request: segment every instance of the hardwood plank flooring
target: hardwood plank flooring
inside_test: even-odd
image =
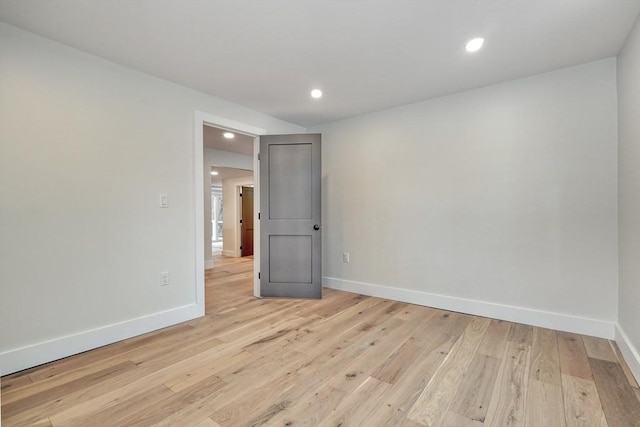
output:
[[[585,379],[592,380],[592,374],[584,344],[581,335],[564,332],[557,332],[558,349],[560,360],[560,368],[562,374]]]
[[[476,354],[468,368],[455,400],[449,410],[456,414],[458,419],[462,416],[473,422],[482,424],[484,423],[490,399],[497,376],[500,360],[493,357],[480,354]],[[449,419],[453,418],[450,411]]]
[[[490,319],[482,318],[475,318],[467,327],[452,349],[448,357],[444,360],[427,386],[422,392],[409,414],[408,418],[421,424],[429,426],[442,424],[445,418],[470,363],[490,323]]]
[[[527,398],[530,358],[530,345],[509,341],[502,357],[502,362],[498,372],[498,377],[494,386],[486,417],[485,424],[493,426],[516,427],[521,427],[525,425],[525,405]]]
[[[605,416],[609,427],[640,427],[640,404],[627,381],[619,364],[614,362],[600,359],[590,358],[589,360],[591,365],[597,390],[599,394]]]
[[[564,400],[565,418],[567,427],[575,427],[579,426],[588,427],[607,427],[606,419],[602,410],[600,399],[594,381],[563,374],[562,377]]]
[[[507,426],[594,427],[640,426],[640,388],[611,341],[326,289],[322,300],[256,299],[252,296],[252,258],[216,258],[215,268],[206,272],[206,316],[201,318],[1,378],[2,426],[176,426],[183,427],[272,426],[398,426],[503,427]]]

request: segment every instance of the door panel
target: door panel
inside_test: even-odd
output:
[[[317,134],[305,134],[301,135],[277,135],[260,137],[260,180],[261,228],[260,292],[262,296],[321,298],[322,293],[321,278],[321,136]]]
[[[269,248],[270,260],[269,277],[271,282],[276,283],[295,283],[312,284],[311,264],[312,250],[312,240],[310,236],[300,236],[272,235],[269,239]]]
[[[241,257],[253,255],[254,251],[253,249],[254,231],[253,221],[254,203],[253,193],[254,189],[251,187],[246,187],[242,186],[242,204],[241,208],[242,212],[241,235]]]
[[[270,204],[269,219],[312,219],[312,180],[310,174],[312,157],[311,144],[292,144],[290,145],[270,145],[268,154],[270,159],[269,180],[270,191],[269,198]],[[291,179],[292,175],[296,179]]]

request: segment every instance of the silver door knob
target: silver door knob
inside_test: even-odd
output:
[[[322,227],[320,225],[316,224],[313,226],[314,230],[318,230]]]

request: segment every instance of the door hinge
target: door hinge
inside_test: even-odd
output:
[[[258,276],[259,280],[261,278],[261,274],[259,271]]]
[[[260,160],[260,153],[257,154],[258,160]]]
[[[239,196],[242,197],[243,195],[244,194],[240,193]]]
[[[240,250],[244,249],[242,248],[244,247],[240,246]]]
[[[243,222],[242,218],[241,220],[240,218],[240,224],[244,223]]]
[[[258,218],[260,221],[261,218],[260,213],[258,213]]]

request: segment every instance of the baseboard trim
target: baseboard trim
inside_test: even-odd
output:
[[[213,259],[210,259],[205,261],[205,270],[210,269],[212,269],[214,267],[214,263]]]
[[[616,333],[615,340],[625,360],[637,382],[640,384],[640,353],[631,342],[628,337],[619,324],[616,324]]]
[[[232,257],[239,257],[238,253],[236,251],[230,250],[223,250],[222,253],[223,256]]]
[[[613,339],[615,335],[615,323],[601,320],[532,309],[523,307],[513,306],[430,293],[419,291],[340,279],[331,277],[323,277],[323,285],[329,288],[367,295],[458,312],[503,320],[535,326],[587,335],[609,339]]]
[[[0,371],[2,375],[6,375],[76,354],[120,341],[180,323],[199,317],[196,303],[125,321],[85,331],[36,344],[10,350],[0,353]]]

